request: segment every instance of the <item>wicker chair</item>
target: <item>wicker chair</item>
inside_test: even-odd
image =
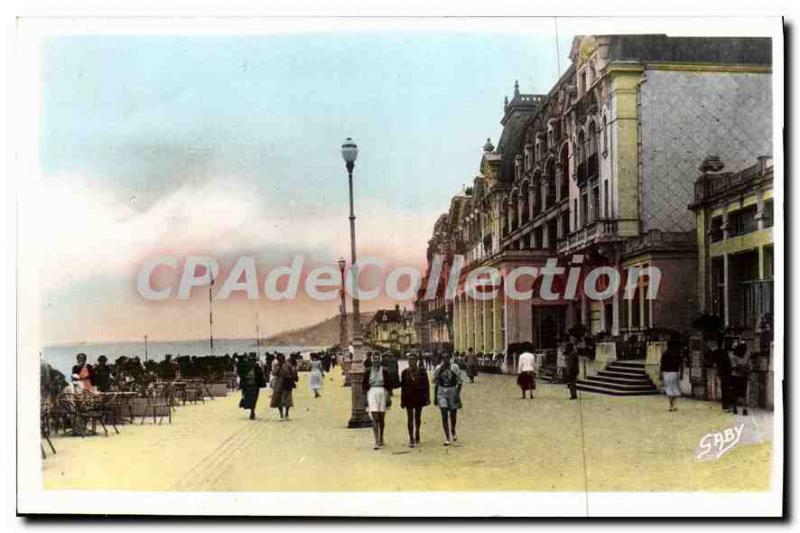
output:
[[[50,438],[51,414],[51,409],[49,405],[43,403],[41,407],[40,418],[40,430],[42,442],[40,444],[42,459],[46,458],[44,443],[47,443],[53,454],[56,454],[56,450]]]
[[[151,417],[155,426],[157,419],[160,426],[166,416],[171,425],[171,415],[173,406],[174,390],[170,383],[162,383],[157,385],[148,397],[148,402],[142,413],[140,425],[143,425],[146,419]]]

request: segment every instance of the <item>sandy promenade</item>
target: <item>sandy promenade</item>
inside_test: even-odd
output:
[[[718,460],[698,463],[694,454],[703,435],[736,425],[737,419],[721,412],[717,403],[682,400],[677,413],[668,413],[664,397],[616,398],[584,394],[580,402],[569,402],[563,385],[540,385],[535,400],[520,400],[513,376],[479,376],[476,384],[465,384],[463,396],[464,409],[459,414],[459,446],[448,448],[442,446],[439,412],[428,407],[423,414],[422,446],[413,450],[406,447],[405,414],[399,410],[399,397],[387,417],[387,448],[374,452],[370,430],[348,430],[350,389],[342,387],[339,368],[326,377],[322,398],[314,400],[307,386],[307,375],[301,375],[291,422],[279,422],[276,411],[268,409],[269,391],[263,388],[256,421],[248,421],[246,412],[238,408],[239,394],[176,409],[172,425],[123,425],[120,435],[54,438],[57,455],[49,454],[43,465],[45,489],[107,489],[169,491],[382,491],[415,490],[643,491],[762,491],[770,489],[771,442],[754,443],[751,435]]]

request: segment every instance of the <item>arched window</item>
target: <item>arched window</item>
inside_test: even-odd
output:
[[[511,200],[509,208],[509,228],[512,233],[516,229],[518,225],[517,211],[518,209],[517,205],[518,203],[518,194],[516,189],[513,189],[511,196]]]
[[[560,171],[559,180],[559,199],[567,198],[569,194],[568,182],[569,170],[569,143],[564,143],[559,154]]]
[[[545,169],[545,183],[546,187],[545,194],[545,208],[552,206],[555,202],[556,198],[555,171],[555,162],[552,158],[548,160]]]
[[[522,184],[520,196],[521,212],[521,225],[526,223],[530,219],[529,198],[529,185],[527,179]]]
[[[589,179],[597,177],[598,173],[598,157],[597,134],[597,129],[594,121],[590,120],[586,126],[587,133],[586,136],[587,143],[586,150],[586,164],[587,162],[586,177]]]

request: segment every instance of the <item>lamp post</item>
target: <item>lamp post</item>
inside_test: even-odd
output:
[[[343,257],[338,262],[338,266],[341,274],[342,284],[340,291],[340,349],[344,350],[347,346],[347,326],[346,321],[347,317],[345,291],[344,286],[346,261]]]
[[[347,319],[345,291],[344,286],[346,263],[345,258],[340,258],[338,265],[341,274],[342,286],[340,289],[340,340],[339,344],[341,357],[341,365],[344,378],[343,386],[350,386],[350,381],[349,370],[351,361],[343,355],[349,353],[348,346],[349,346],[347,332]]]
[[[353,194],[353,174],[354,166],[358,153],[358,146],[349,136],[342,145],[341,152],[348,174],[350,214],[349,213],[351,249],[351,268],[353,283],[352,307],[353,311],[352,343],[353,349],[352,361],[348,375],[351,386],[351,417],[348,423],[348,428],[358,428],[371,427],[371,422],[366,411],[366,397],[361,385],[365,371],[365,355],[361,335],[360,314],[358,294],[358,276],[355,237],[355,220]]]

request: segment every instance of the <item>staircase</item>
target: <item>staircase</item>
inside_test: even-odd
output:
[[[629,361],[615,361],[609,363],[604,370],[600,371],[596,376],[589,376],[586,380],[577,380],[577,389],[581,391],[618,396],[658,395],[660,393],[646,372],[644,363]]]
[[[550,383],[556,383],[556,375],[557,369],[555,364],[543,364],[539,370],[537,378]]]

